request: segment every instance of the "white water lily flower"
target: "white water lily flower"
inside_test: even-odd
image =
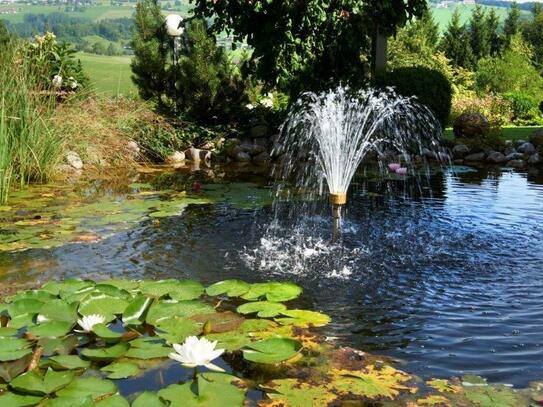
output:
[[[58,75],[55,75],[52,80],[52,83],[55,88],[60,88],[62,85],[63,80],[62,76]]]
[[[94,315],[89,315],[85,316],[77,321],[78,325],[84,330],[82,331],[77,331],[80,332],[84,332],[88,333],[92,332],[92,328],[96,325],[105,323],[106,321],[104,316],[96,314],[92,314]]]
[[[179,362],[186,367],[193,368],[197,366],[204,366],[211,370],[219,372],[224,372],[224,370],[210,362],[223,354],[225,350],[223,349],[215,349],[217,341],[212,342],[205,338],[200,339],[195,336],[189,336],[182,345],[178,344],[173,344],[173,347],[176,353],[170,353],[168,357]]]

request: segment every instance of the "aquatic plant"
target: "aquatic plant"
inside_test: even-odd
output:
[[[170,353],[168,357],[179,362],[186,367],[193,368],[199,366],[203,366],[211,370],[219,372],[224,372],[224,370],[210,362],[223,354],[225,350],[223,349],[216,349],[217,341],[212,342],[204,338],[199,338],[195,336],[189,336],[182,345],[178,344],[173,344],[173,347],[176,353]]]

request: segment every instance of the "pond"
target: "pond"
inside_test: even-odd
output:
[[[532,380],[540,380],[543,360],[543,174],[524,174],[510,170],[457,167],[432,170],[424,181],[376,178],[372,169],[361,169],[351,188],[340,243],[331,243],[329,209],[326,204],[284,202],[273,207],[269,180],[259,171],[221,168],[192,173],[188,169],[147,171],[122,177],[36,187],[14,194],[9,207],[0,208],[0,284],[4,287],[27,287],[62,278],[191,278],[206,284],[233,277],[256,283],[270,279],[294,281],[305,289],[298,305],[330,314],[332,323],[320,331],[339,343],[399,359],[402,369],[426,378],[473,374],[482,375],[490,381],[525,386]]]

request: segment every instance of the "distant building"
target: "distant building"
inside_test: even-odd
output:
[[[476,0],[463,0],[463,4],[466,5],[474,5],[476,4]]]

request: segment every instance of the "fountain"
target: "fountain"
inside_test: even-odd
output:
[[[328,192],[334,221],[334,239],[340,230],[342,208],[347,202],[347,191],[356,171],[368,153],[374,151],[381,157],[388,148],[409,158],[408,150],[422,150],[423,146],[436,147],[441,134],[441,126],[430,110],[418,102],[416,98],[399,96],[392,88],[380,89],[370,89],[354,91],[347,87],[340,86],[334,89],[317,94],[313,93],[306,93],[295,103],[282,129],[281,152],[285,154],[280,170],[279,176],[294,182],[297,187],[306,190],[316,190],[319,195]]]

